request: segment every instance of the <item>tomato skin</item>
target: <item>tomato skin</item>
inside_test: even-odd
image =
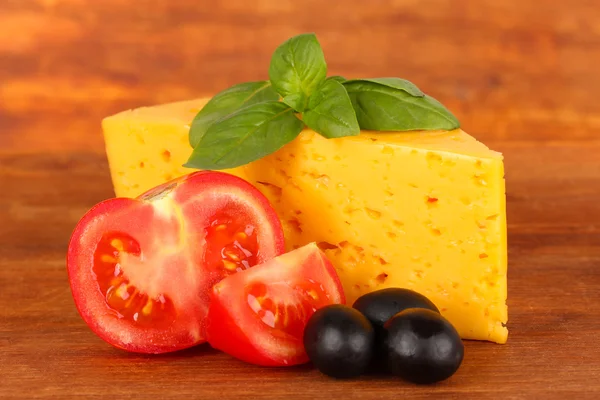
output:
[[[218,298],[213,289],[209,309],[207,316],[206,332],[209,343],[213,348],[223,351],[241,360],[264,366],[277,366],[269,358],[262,355],[255,347],[248,345],[249,339],[235,322],[222,302]]]
[[[300,341],[283,339],[280,331],[270,330],[263,325],[253,323],[252,318],[247,316],[251,312],[244,306],[244,288],[257,281],[269,286],[269,280],[275,270],[281,271],[281,277],[288,282],[301,283],[307,280],[312,280],[323,283],[328,298],[315,309],[331,304],[345,304],[345,299],[341,283],[332,264],[314,243],[283,255],[263,264],[229,277],[213,287],[207,319],[206,330],[207,339],[211,346],[239,359],[252,364],[271,367],[300,365],[309,361],[302,342],[303,331],[297,333]],[[295,256],[298,256],[298,263],[289,263]],[[288,262],[278,262],[286,257]],[[306,315],[306,322],[312,313]],[[247,317],[239,317],[244,313]]]
[[[83,277],[78,269],[78,263],[83,252],[79,241],[84,235],[86,230],[93,220],[104,218],[108,218],[111,214],[122,210],[126,210],[137,207],[137,201],[133,199],[122,198],[104,200],[91,208],[78,223],[71,237],[67,258],[68,273],[71,290],[77,310],[93,332],[106,342],[120,349],[136,352],[144,353],[144,347],[134,343],[127,344],[125,339],[117,339],[107,330],[102,326],[101,320],[95,316],[99,312],[100,305],[84,291],[78,289],[83,286],[87,286],[86,277]],[[181,348],[177,344],[185,341],[180,338],[174,341],[173,352]],[[153,349],[156,353],[170,350],[162,347]],[[89,258],[94,257],[90,254],[84,254]]]
[[[72,294],[79,313],[94,333],[111,345],[132,352],[157,354],[184,349],[205,341],[204,327],[211,287],[222,278],[213,266],[206,266],[205,254],[208,223],[214,214],[225,207],[233,207],[232,212],[242,225],[250,223],[257,228],[255,233],[256,253],[253,257],[257,263],[262,263],[284,252],[284,237],[279,219],[267,200],[256,188],[239,178],[225,173],[202,171],[182,177],[151,190],[136,199],[120,198],[106,200],[93,207],[78,223],[71,238],[67,255],[67,268]],[[142,266],[150,271],[148,278],[138,269],[128,271],[120,267],[115,268],[129,278],[145,278],[131,281],[143,293],[147,283],[164,289],[165,297],[173,297],[173,322],[159,327],[150,325],[140,326],[111,309],[100,287],[95,267],[98,257],[96,253],[102,236],[111,231],[119,231],[135,239],[144,255]],[[161,252],[176,245],[181,247],[166,255]],[[180,211],[171,213],[171,204]]]

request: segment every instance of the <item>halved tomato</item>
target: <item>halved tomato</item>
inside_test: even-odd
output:
[[[225,277],[271,259],[284,251],[283,231],[279,219],[266,198],[255,188],[240,178],[220,172],[197,172],[159,186],[136,199],[118,198],[105,201],[95,206],[84,216],[75,229],[69,245],[67,263],[70,283],[75,303],[82,317],[95,333],[110,344],[129,351],[145,353],[162,353],[186,348],[205,341],[204,326],[211,287]]]
[[[308,359],[303,344],[304,328],[309,319],[316,310],[330,304],[346,303],[341,283],[332,265],[321,250],[313,243],[275,258],[263,264],[228,277],[213,287],[206,327],[207,339],[212,346],[244,361],[263,366],[286,366],[307,363]]]

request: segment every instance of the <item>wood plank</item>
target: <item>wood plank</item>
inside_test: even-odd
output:
[[[196,97],[217,92],[234,83],[265,78],[271,53],[287,37],[302,31],[316,31],[328,58],[331,73],[352,77],[377,76],[399,76],[412,80],[459,115],[465,129],[483,139],[528,139],[583,140],[595,138],[600,126],[600,104],[595,100],[600,87],[596,65],[600,57],[600,10],[593,0],[558,2],[547,0],[474,1],[415,0],[379,0],[375,6],[361,0],[348,0],[343,3],[309,0],[301,2],[279,1],[248,2],[244,0],[169,1],[160,0],[131,3],[127,0],[82,1],[78,0],[3,0],[0,9],[0,69],[0,147],[12,146],[22,151],[34,150],[61,151],[66,148],[81,150],[101,147],[98,122],[105,116],[128,108]]]

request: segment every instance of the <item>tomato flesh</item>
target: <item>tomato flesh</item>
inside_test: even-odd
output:
[[[161,294],[152,299],[133,285],[125,275],[121,267],[122,256],[126,254],[138,258],[142,255],[139,243],[129,235],[116,232],[109,232],[103,236],[96,248],[94,255],[93,271],[96,276],[99,291],[105,296],[107,306],[113,311],[117,317],[134,323],[142,327],[165,328],[172,324],[177,315],[173,302],[167,295]]]
[[[223,271],[225,276],[242,270],[247,269],[256,264],[258,247],[256,229],[252,224],[245,224],[237,218],[222,213],[213,219],[206,231],[206,239],[207,245],[204,257],[204,261],[207,265],[212,266],[216,269]]]
[[[211,287],[225,277],[271,259],[284,251],[283,232],[277,216],[265,197],[247,182],[228,174],[216,172],[198,172],[160,186],[135,199],[118,198],[102,202],[87,213],[78,224],[70,241],[67,262],[70,284],[77,308],[85,321],[101,338],[119,348],[142,353],[160,353],[186,348],[205,341],[204,327]]]
[[[306,323],[315,311],[327,305],[345,302],[342,286],[332,265],[314,243],[275,258],[265,263],[226,278],[213,287],[206,327],[207,339],[212,346],[246,362],[267,366],[295,365],[307,362],[308,358],[304,350],[302,338]]]
[[[268,285],[257,281],[246,288],[248,306],[256,316],[274,335],[287,336],[294,340],[301,340],[300,336],[311,315],[318,309],[331,303],[330,299],[321,285],[311,282],[307,282],[301,285],[291,286],[285,283]],[[287,302],[281,300],[288,298]],[[312,285],[310,289],[305,288]],[[289,299],[290,295],[294,298]]]

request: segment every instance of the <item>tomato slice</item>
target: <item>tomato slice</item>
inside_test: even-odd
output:
[[[212,346],[244,361],[263,366],[282,366],[302,364],[309,361],[303,346],[303,334],[305,325],[316,310],[330,304],[346,303],[341,283],[331,263],[313,242],[301,248],[275,258],[263,264],[228,277],[213,287],[206,327],[207,339]]]
[[[77,225],[70,241],[67,262],[70,283],[76,306],[85,321],[97,335],[112,345],[129,351],[145,353],[161,353],[186,348],[205,341],[204,326],[212,286],[223,278],[271,259],[284,251],[283,231],[279,219],[266,198],[255,188],[240,178],[220,172],[197,172],[162,185],[135,199],[118,198],[105,201],[92,208]]]

